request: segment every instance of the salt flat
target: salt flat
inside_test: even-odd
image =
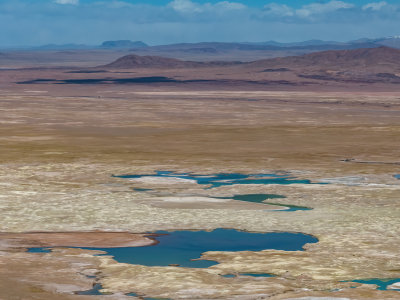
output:
[[[275,92],[181,91],[167,90],[149,94],[147,90],[131,92],[121,87],[126,94],[115,97],[116,92],[102,98],[80,95],[28,95],[18,92],[3,92],[0,96],[0,138],[2,145],[0,152],[0,231],[8,234],[1,237],[0,268],[0,288],[11,297],[35,296],[39,299],[85,299],[91,296],[72,295],[72,291],[90,289],[93,280],[84,276],[95,274],[105,290],[114,294],[110,296],[95,296],[113,299],[133,298],[122,294],[133,292],[150,297],[220,299],[283,299],[313,297],[360,299],[399,299],[399,291],[377,291],[372,286],[346,282],[353,279],[400,277],[399,240],[400,210],[397,205],[400,194],[400,181],[393,176],[398,173],[400,118],[400,107],[397,93],[327,92]],[[56,248],[50,253],[26,253],[24,247],[60,245],[56,236],[71,232],[120,232],[141,233],[154,231],[188,229],[211,230],[217,228],[233,228],[250,231],[268,232],[277,231],[300,232],[313,235],[319,239],[319,243],[306,245],[306,251],[289,252],[270,250],[258,252],[207,252],[203,257],[220,263],[207,269],[190,269],[175,267],[150,267],[118,263],[110,257],[96,256],[89,250]],[[309,179],[316,183],[329,179],[330,184],[259,185],[255,184],[224,186],[207,189],[195,182],[178,180],[128,180],[111,176],[121,174],[153,174],[158,170],[195,173],[199,174],[234,173],[252,174],[285,171],[300,179]],[[254,193],[277,194],[287,196],[281,202],[314,208],[310,211],[280,212],[253,207],[264,204],[243,203],[226,207],[208,199]],[[272,273],[277,277],[256,279],[247,277],[223,278],[219,274],[248,272]],[[56,237],[32,238],[27,232],[52,232]],[[378,162],[373,164],[342,161],[348,158]],[[201,206],[190,207],[191,201],[204,202]],[[18,285],[20,290],[8,291],[9,285]],[[134,191],[133,187],[151,189],[147,192]],[[131,241],[129,236],[122,239],[123,243]]]

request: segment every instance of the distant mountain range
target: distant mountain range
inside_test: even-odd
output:
[[[187,61],[176,59],[157,56],[141,56],[133,54],[124,56],[105,66],[111,68],[180,68],[203,67],[217,66],[238,65],[244,65],[274,69],[285,70],[296,68],[309,69],[316,69],[339,70],[345,68],[352,69],[372,67],[376,68],[378,67],[382,68],[387,67],[391,69],[396,66],[400,68],[400,50],[384,46],[373,48],[362,48],[346,50],[331,50],[318,52],[297,56],[282,57],[269,59],[258,60],[251,62],[223,62],[215,61],[205,62]]]
[[[333,50],[317,52],[296,56],[292,56],[258,60],[251,62],[220,62],[216,61],[206,62],[198,62],[181,60],[155,56],[149,56],[127,55],[107,65],[100,67],[111,69],[138,69],[147,68],[156,70],[165,69],[171,70],[179,68],[195,69],[209,67],[218,67],[219,72],[251,74],[267,74],[264,76],[273,76],[273,73],[289,82],[300,79],[324,81],[367,83],[383,82],[400,84],[400,50],[384,46],[373,48],[364,48],[345,50]]]
[[[232,43],[216,42],[184,43],[150,46],[141,41],[122,40],[110,41],[106,41],[99,45],[95,46],[80,44],[62,44],[64,45],[51,44],[30,48],[30,50],[70,50],[93,49],[119,49],[155,51],[177,51],[197,53],[215,53],[234,50],[238,51],[265,50],[310,50],[314,51],[333,50],[341,50],[361,48],[373,48],[382,46],[386,46],[400,49],[400,36],[384,37],[385,38],[369,39],[366,38],[347,42],[326,41],[320,40],[310,40],[301,42],[283,43],[273,41],[261,42],[230,42]]]
[[[382,46],[386,46],[394,48],[400,48],[400,36],[391,36],[393,37],[388,37],[373,39],[367,39],[367,38],[355,40],[347,42],[326,41],[322,40],[310,40],[301,42],[287,43],[281,43],[273,41],[264,42],[260,43],[249,43],[249,44],[270,46],[295,48],[304,47],[322,47],[345,48],[370,48]]]
[[[120,40],[119,40],[117,41],[106,41],[102,43],[101,48],[143,48],[148,47],[148,45],[141,41]]]
[[[219,61],[202,62],[192,61],[187,61],[171,58],[156,56],[142,56],[131,54],[122,57],[111,63],[102,67],[109,68],[120,69],[143,68],[166,68],[170,69],[177,68],[187,68],[210,67],[215,67],[228,66],[232,65],[243,64],[241,62]]]
[[[373,73],[378,72],[400,72],[400,50],[384,46],[376,48],[365,48],[346,50],[332,50],[312,53],[299,56],[283,57],[271,59],[260,60],[246,64],[250,67],[262,67],[271,70],[277,68],[291,70],[298,70],[302,72],[323,72],[329,74],[335,74],[339,73],[343,75],[343,72],[355,74],[369,72]]]
[[[76,44],[70,43],[72,44],[49,44],[36,47],[26,48],[24,49],[31,50],[82,50],[105,49],[131,49],[144,48],[149,46],[141,41],[119,40],[114,41],[106,41],[99,45],[94,45]]]

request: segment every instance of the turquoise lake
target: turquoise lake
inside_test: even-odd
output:
[[[287,174],[251,174],[229,173],[222,173],[210,175],[201,175],[189,173],[177,173],[170,171],[158,171],[154,174],[132,175],[112,175],[113,177],[130,179],[148,177],[155,177],[188,179],[196,181],[199,184],[206,185],[210,185],[211,188],[228,185],[241,184],[311,184],[311,180],[301,180]]]
[[[229,278],[234,278],[238,276],[242,276],[257,277],[255,278],[260,277],[267,278],[274,277],[274,275],[265,273],[240,273],[238,274],[229,274],[221,275],[222,277]]]
[[[374,284],[378,286],[377,289],[378,290],[390,290],[388,289],[388,285],[389,286],[395,283],[400,282],[400,278],[383,279],[379,279],[376,278],[372,279],[367,279],[353,280],[349,282],[355,282],[365,284]],[[391,290],[398,291],[400,291],[400,289],[389,289]]]
[[[216,197],[214,198],[225,199],[233,199],[233,200],[249,202],[274,205],[288,207],[288,209],[284,209],[278,210],[277,211],[289,212],[294,211],[303,211],[312,210],[311,208],[299,206],[292,205],[279,202],[280,203],[274,202],[267,202],[264,200],[273,199],[282,199],[286,198],[286,197],[282,195],[270,194],[244,194],[242,195],[235,195],[232,197]]]
[[[106,251],[106,255],[112,255],[116,261],[123,263],[136,264],[150,266],[158,266],[179,265],[180,267],[199,268],[207,268],[218,263],[214,261],[202,260],[194,260],[200,258],[201,254],[208,251],[259,251],[269,249],[292,251],[299,251],[303,250],[303,246],[308,243],[317,243],[318,239],[310,235],[299,233],[279,232],[261,233],[257,233],[242,231],[231,229],[216,229],[212,231],[159,231],[155,232],[158,244],[152,246],[140,247],[104,248],[80,248],[82,249]],[[28,252],[46,252],[51,251],[47,248],[31,248]]]
[[[229,173],[221,173],[210,175],[203,175],[188,173],[177,173],[170,171],[156,171],[156,174],[134,175],[112,175],[112,177],[131,179],[147,177],[176,178],[193,180],[202,185],[208,185],[207,189],[209,189],[221,186],[240,184],[280,184],[284,185],[295,184],[314,184],[309,180],[300,180],[286,173],[278,174],[251,174]],[[288,207],[277,211],[291,212],[294,211],[304,211],[311,210],[312,208],[287,204],[279,202],[266,202],[267,199],[283,199],[287,197],[280,195],[259,193],[261,194],[251,194],[235,195],[232,197],[214,197],[221,199],[231,199],[239,201],[267,204]],[[153,189],[137,188],[133,188],[134,191],[143,192],[150,191]],[[317,183],[321,185],[325,183]]]

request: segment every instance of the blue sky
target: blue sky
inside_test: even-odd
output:
[[[0,0],[0,47],[39,45],[51,43],[61,44],[66,43],[99,44],[103,41],[120,39],[141,40],[150,44],[159,44],[183,42],[216,41],[247,41],[252,42],[274,40],[284,42],[299,41],[311,39],[336,40],[342,41],[367,37],[372,38],[400,34],[400,1],[386,0],[276,0],[272,1],[262,0],[149,0]]]

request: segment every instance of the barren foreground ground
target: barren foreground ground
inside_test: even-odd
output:
[[[0,92],[0,233],[0,299],[136,299],[123,295],[132,292],[156,298],[187,299],[293,299],[305,297],[331,297],[343,299],[400,299],[400,291],[376,291],[375,286],[344,282],[356,279],[381,278],[400,278],[400,238],[398,232],[400,224],[400,181],[392,176],[400,173],[400,93],[261,92],[171,91],[130,91],[126,89],[102,97],[52,96],[48,93],[8,91]],[[110,257],[94,256],[95,252],[67,247],[147,245],[153,242],[139,233],[169,229],[212,229],[221,227],[263,232],[278,231],[301,232],[317,236],[319,243],[306,245],[306,251],[290,252],[270,250],[258,252],[210,252],[203,255],[221,263],[207,269],[190,269],[174,267],[148,267],[118,263]],[[253,173],[287,171],[299,178],[331,183],[324,185],[234,185],[205,190],[197,184],[189,182],[151,180],[133,181],[112,177],[112,174],[152,173],[157,170],[183,171],[204,174],[224,172]],[[285,203],[310,207],[311,211],[276,212],[269,206],[227,200],[223,203],[210,201],[211,197],[263,193],[286,195]],[[101,283],[104,290],[113,294],[102,296],[79,296],[72,292],[90,289],[95,279]],[[220,274],[248,272],[273,273],[274,278],[223,278]],[[66,246],[49,253],[26,253],[25,248],[36,246]],[[133,191],[132,187],[155,189],[151,193]]]

